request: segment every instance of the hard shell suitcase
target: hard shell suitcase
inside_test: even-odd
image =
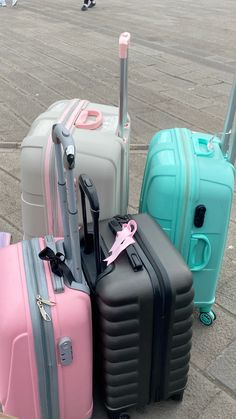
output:
[[[58,202],[54,153],[51,138],[51,126],[57,122],[63,123],[71,132],[75,140],[78,156],[75,172],[77,176],[85,171],[96,180],[96,186],[104,204],[101,218],[107,218],[118,213],[126,213],[128,204],[129,177],[128,172],[130,129],[130,121],[127,111],[128,101],[127,96],[128,50],[130,39],[130,33],[122,33],[119,42],[120,70],[120,104],[119,108],[76,99],[57,102],[35,120],[27,136],[22,143],[21,160],[22,216],[24,237],[28,238],[51,234],[58,236],[62,236],[62,222]]]
[[[65,146],[65,161],[68,167],[67,174],[69,220],[66,211],[62,211],[65,230],[65,241],[55,239],[51,236],[21,242],[0,249],[1,278],[0,285],[0,334],[1,338],[0,353],[0,404],[4,413],[13,415],[20,419],[89,419],[92,414],[92,330],[91,307],[89,290],[81,271],[77,242],[79,245],[78,218],[75,202],[73,164],[75,152],[72,140],[63,127],[62,133],[59,126],[54,129],[54,141],[62,141]],[[59,186],[64,209],[66,206],[66,191],[62,173],[59,177]],[[60,143],[57,152],[60,158]],[[45,260],[51,260],[49,265]]]
[[[82,264],[85,276],[92,290],[93,298],[95,341],[95,351],[98,355],[97,363],[100,367],[99,375],[102,379],[103,396],[109,418],[129,418],[123,413],[131,406],[144,406],[149,403],[170,398],[181,400],[186,386],[190,355],[192,330],[193,291],[191,274],[183,260],[170,241],[152,219],[146,214],[118,217],[102,221],[98,225],[99,206],[95,188],[87,175],[80,175],[80,186],[82,197],[84,227],[81,245]],[[114,241],[114,232],[121,230],[123,223],[128,223],[133,219],[139,226],[134,236],[135,244],[131,244],[108,268],[102,260],[108,256],[108,252]],[[86,194],[89,199],[94,222],[93,228],[87,226],[85,200]]]
[[[139,211],[148,213],[162,227],[184,258],[192,272],[195,294],[194,302],[200,313],[199,318],[204,325],[211,325],[215,317],[212,307],[215,301],[216,289],[224,253],[233,198],[235,169],[232,164],[235,159],[236,139],[236,126],[233,131],[231,144],[229,140],[229,132],[231,134],[236,104],[236,79],[235,79],[230,100],[224,131],[224,139],[222,143],[216,136],[203,133],[193,132],[187,129],[173,129],[160,131],[151,140],[145,168],[141,193]]]

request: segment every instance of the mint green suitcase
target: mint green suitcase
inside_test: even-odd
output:
[[[153,137],[149,146],[140,199],[140,212],[147,212],[159,223],[182,255],[193,273],[195,296],[194,302],[200,313],[199,318],[204,325],[211,325],[215,319],[215,315],[212,309],[215,299],[216,289],[222,263],[227,236],[234,189],[234,180],[235,170],[233,166],[236,152],[236,127],[230,138],[236,105],[236,78],[235,78],[229,104],[223,135],[223,142],[218,138],[208,134],[193,132],[187,129],[173,129],[160,131]]]

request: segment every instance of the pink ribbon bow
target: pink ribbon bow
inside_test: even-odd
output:
[[[122,226],[122,230],[118,232],[117,233],[114,244],[108,252],[112,254],[107,258],[103,260],[107,262],[107,266],[111,264],[118,257],[120,253],[124,250],[130,245],[135,243],[133,236],[137,230],[137,224],[134,220],[130,220],[127,224],[123,224]]]

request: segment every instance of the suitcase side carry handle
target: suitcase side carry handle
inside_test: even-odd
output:
[[[202,157],[212,157],[214,154],[214,148],[210,145],[212,145],[211,141],[205,138],[200,138],[197,136],[194,140],[193,144],[196,155]]]
[[[120,68],[120,91],[119,108],[118,131],[118,136],[123,139],[124,137],[124,128],[127,123],[128,113],[128,51],[130,43],[130,39],[131,37],[129,32],[125,32],[120,35],[119,40],[119,46]]]
[[[55,124],[52,129],[52,139],[55,145],[55,154],[58,177],[58,187],[61,207],[64,235],[64,246],[67,259],[72,259],[73,271],[73,275],[76,282],[84,283],[81,266],[80,243],[78,225],[78,212],[76,200],[76,196],[74,182],[74,171],[76,150],[75,149],[74,141],[68,129],[67,129],[61,124]],[[64,155],[62,160],[62,153],[61,144],[64,150]],[[64,173],[64,167],[66,171],[66,180]]]
[[[210,260],[211,256],[211,245],[209,240],[205,235],[201,234],[193,234],[191,237],[190,248],[189,253],[188,264],[191,271],[200,271],[205,268],[208,264]],[[202,253],[202,259],[200,263],[196,264],[196,256],[197,248],[200,242],[202,242],[204,247]]]
[[[79,185],[81,197],[82,211],[84,231],[85,249],[85,253],[90,251],[89,237],[87,225],[86,204],[86,197],[89,199],[90,209],[93,221],[93,230],[94,248],[96,265],[96,269],[97,277],[101,272],[101,253],[99,235],[99,214],[100,210],[98,197],[96,189],[91,179],[85,174],[81,174],[79,177]]]
[[[222,151],[225,156],[228,153],[227,159],[234,165],[236,158],[236,124],[234,124],[235,115],[236,111],[236,74],[233,81],[233,82],[231,91],[228,103],[228,106],[225,120],[223,132],[221,140],[222,142]]]

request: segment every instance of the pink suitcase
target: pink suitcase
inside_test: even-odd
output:
[[[91,309],[89,291],[81,270],[78,225],[78,214],[74,186],[74,162],[75,150],[72,138],[64,127],[58,125],[53,127],[53,139],[55,143],[58,171],[58,182],[62,208],[65,240],[55,239],[51,236],[23,241],[0,249],[1,280],[0,285],[0,334],[1,338],[0,353],[0,402],[3,412],[21,419],[83,419],[90,418],[92,414],[92,335]],[[67,167],[65,183],[60,141],[64,149],[64,163]],[[61,254],[65,255],[65,262]]]

